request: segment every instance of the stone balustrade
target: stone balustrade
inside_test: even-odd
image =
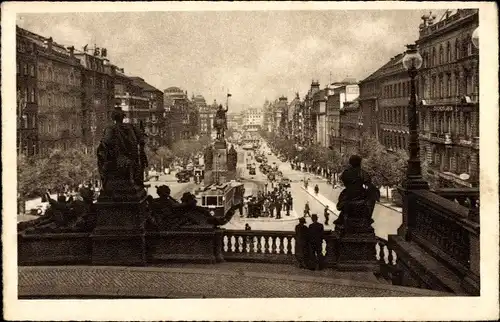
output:
[[[479,210],[478,206],[479,194],[475,189],[440,189],[434,192],[424,190],[410,191],[407,196],[408,202],[404,215],[408,220],[402,224],[407,226],[408,233],[405,237],[393,235],[389,235],[389,246],[398,253],[397,267],[404,275],[402,285],[420,287],[466,294],[479,294],[479,254],[480,250],[479,243],[480,226],[478,218]]]
[[[295,232],[289,231],[266,231],[252,230],[248,231],[242,230],[225,230],[223,236],[223,252],[224,260],[229,261],[244,261],[255,262],[278,263],[287,263],[291,264],[295,263]],[[326,231],[323,242],[323,253],[327,266],[333,266],[335,261],[334,254],[334,242],[336,235]]]
[[[380,266],[380,270],[378,274],[385,279],[395,285],[400,285],[398,270],[396,265],[397,257],[396,251],[389,245],[388,241],[380,237],[377,237],[376,256]]]

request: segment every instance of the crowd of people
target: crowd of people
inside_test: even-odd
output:
[[[290,213],[293,209],[293,198],[291,192],[282,185],[279,185],[273,189],[266,192],[258,191],[257,196],[252,196],[248,201],[246,207],[247,209],[246,214],[248,218],[267,217],[272,218],[281,219],[283,215],[290,216]],[[240,215],[244,217],[244,214]]]

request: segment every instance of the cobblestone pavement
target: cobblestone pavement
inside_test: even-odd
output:
[[[246,264],[226,263],[221,265],[205,266],[186,265],[182,266],[137,268],[131,267],[97,267],[83,266],[51,267],[19,267],[18,296],[24,298],[62,297],[67,298],[90,297],[147,297],[170,298],[238,298],[305,297],[373,297],[430,296],[449,295],[443,293],[411,288],[357,281],[352,279],[338,279],[320,276],[292,275],[284,265],[260,264],[258,272],[250,268],[256,264]]]

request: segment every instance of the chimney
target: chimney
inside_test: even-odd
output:
[[[51,37],[49,38],[44,42],[47,44],[47,47],[50,52],[52,50],[53,42],[53,38]]]
[[[75,47],[73,46],[71,46],[67,48],[69,50],[70,56],[70,57],[74,58],[74,51]]]

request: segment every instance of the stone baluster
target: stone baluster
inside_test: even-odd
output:
[[[223,251],[225,252],[229,252],[230,246],[229,248],[229,244],[230,236],[226,234],[223,238]]]
[[[260,236],[258,237],[257,238],[257,252],[258,254],[262,254],[263,253],[262,244],[262,237]]]
[[[289,236],[288,235],[286,249],[286,254],[288,255],[290,255],[294,254],[292,252],[292,239],[295,237]]]
[[[269,236],[265,236],[264,239],[264,254],[268,254],[270,253],[269,249],[270,245],[269,244]]]
[[[240,253],[240,237],[239,235],[235,235],[234,238],[235,238],[234,247],[234,253]]]
[[[281,254],[286,254],[284,250],[285,248],[284,243],[285,245],[285,241],[287,237],[282,237],[279,244],[278,253]]]
[[[247,246],[248,242],[247,244],[249,237],[247,236],[243,236],[242,239],[242,252],[244,253],[248,253]]]
[[[388,252],[388,265],[392,266],[393,264],[394,259],[393,254],[393,250],[389,248],[387,248]]]
[[[228,234],[227,237],[227,248],[226,252],[231,253],[233,252],[232,245],[233,245],[232,240],[233,236],[232,234]]]
[[[273,236],[275,237],[271,237],[271,243],[272,241],[271,248],[271,254],[277,254],[277,242],[279,237],[277,236]]]
[[[256,251],[255,245],[256,243],[257,238],[254,236],[253,236],[251,237],[250,238],[249,253],[255,253]]]

